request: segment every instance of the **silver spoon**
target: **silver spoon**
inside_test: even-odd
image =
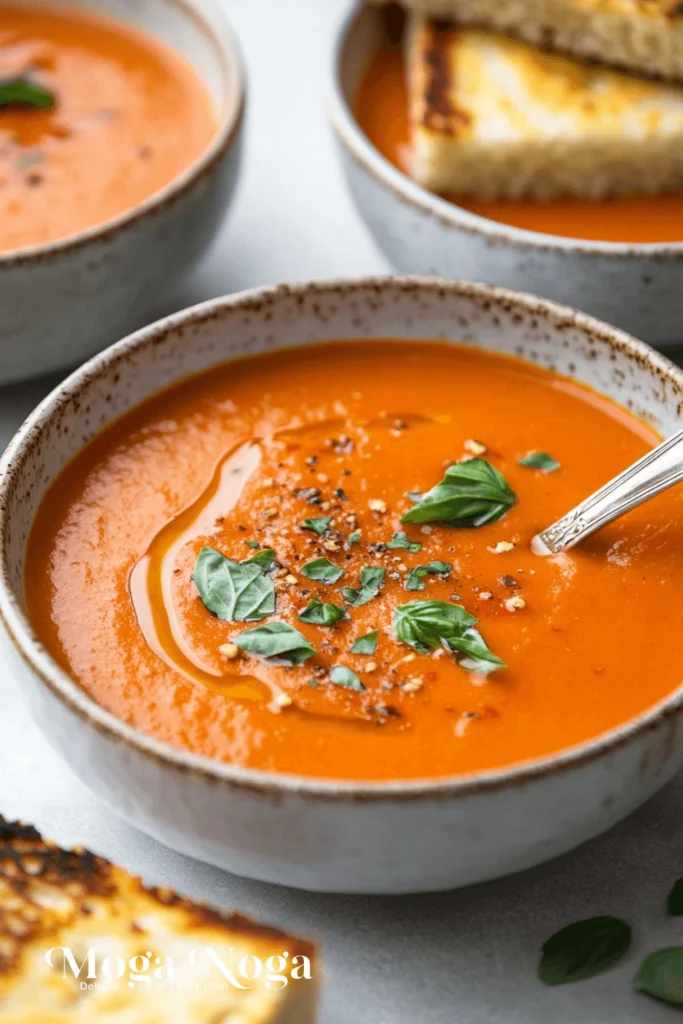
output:
[[[603,527],[627,512],[683,480],[683,429],[660,444],[577,506],[554,524],[533,539],[532,548],[535,553],[541,555],[556,554],[570,549]]]

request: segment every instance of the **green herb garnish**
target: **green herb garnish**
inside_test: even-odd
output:
[[[419,498],[415,507],[401,517],[401,522],[415,523],[444,522],[456,527],[479,527],[497,521],[516,501],[516,496],[500,472],[487,461],[482,459],[473,459],[466,462],[454,464],[448,468],[443,480],[431,490]]]
[[[461,664],[470,671],[487,672],[506,667],[504,662],[490,651],[480,634],[474,627],[478,620],[459,605],[441,601],[413,601],[395,608],[393,623],[396,637],[421,653],[430,653],[443,645],[453,651],[466,655]]]
[[[338,581],[344,575],[344,571],[341,567],[336,566],[325,557],[321,557],[305,564],[301,569],[301,573],[309,579],[326,584],[332,584]]]
[[[634,981],[635,987],[653,998],[671,1005],[683,1006],[683,947],[670,947],[658,951],[648,956],[641,965]]]
[[[306,623],[327,626],[333,625],[345,616],[345,610],[332,603],[323,603],[314,598],[310,603],[298,616],[299,620]]]
[[[387,543],[387,547],[390,549],[404,549],[416,554],[421,550],[423,545],[419,542],[414,542],[409,540],[405,532],[401,531],[394,534],[393,540]]]
[[[301,527],[306,530],[309,530],[319,535],[324,534],[329,527],[333,517],[320,517],[318,518],[307,518],[301,523]]]
[[[518,464],[525,467],[538,469],[544,472],[549,473],[558,470],[561,464],[551,456],[544,452],[533,452],[519,460]]]
[[[557,985],[589,978],[606,970],[620,959],[628,951],[631,941],[631,929],[625,921],[614,917],[594,917],[568,926],[555,934],[544,943],[538,971],[539,977],[546,985]]]
[[[425,589],[424,577],[428,575],[445,575],[451,572],[452,568],[452,564],[439,561],[433,561],[428,564],[416,567],[411,570],[406,579],[405,585],[405,589],[411,591],[420,591]]]
[[[359,692],[365,691],[366,688],[357,675],[350,669],[344,666],[336,666],[331,669],[329,674],[330,680],[333,684],[339,686]]]
[[[301,633],[293,627],[285,623],[277,621],[249,629],[232,638],[233,643],[251,655],[271,665],[300,665],[315,654],[315,650]]]
[[[246,540],[245,542],[248,547],[252,549],[257,550],[261,547],[260,546],[259,542],[252,540]]]
[[[345,547],[348,549],[360,541],[362,534],[362,530],[358,530],[351,533],[348,537],[345,543]]]
[[[208,610],[224,621],[258,621],[275,612],[275,591],[273,581],[265,575],[261,563],[238,563],[226,557],[212,547],[204,547],[200,552],[194,569],[193,578],[202,601]]]
[[[377,595],[384,581],[386,570],[378,567],[366,566],[360,571],[360,588],[342,588],[341,593],[345,600],[354,607],[358,607],[367,603]]]
[[[374,654],[377,646],[378,630],[375,630],[358,638],[353,644],[350,649],[351,653],[370,655]]]
[[[275,561],[276,553],[273,549],[268,548],[260,551],[256,554],[243,561],[240,565],[257,565],[261,567],[264,572],[266,572],[271,568]]]
[[[0,80],[0,110],[10,107],[28,107],[36,109],[50,109],[56,105],[56,97],[55,93],[25,78],[18,77],[14,79]]]

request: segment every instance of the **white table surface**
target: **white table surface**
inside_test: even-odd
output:
[[[320,1024],[612,1024],[674,1021],[676,1012],[632,992],[630,982],[641,956],[650,949],[683,942],[683,922],[665,917],[664,904],[669,885],[683,870],[683,779],[671,785],[640,812],[602,838],[549,865],[509,879],[453,893],[401,898],[358,898],[313,895],[247,881],[175,854],[118,819],[78,781],[34,726],[6,666],[0,660],[0,812],[31,822],[64,845],[83,843],[154,883],[169,885],[194,898],[241,910],[258,918],[320,939],[327,973]],[[194,278],[177,294],[169,295],[166,312],[218,294],[265,283],[390,270],[352,209],[337,165],[324,110],[325,61],[332,29],[346,7],[346,0],[223,0],[243,43],[249,75],[248,146],[237,203],[214,250]],[[634,928],[634,948],[619,968],[584,984],[546,989],[535,978],[538,947],[551,932],[574,919],[604,913],[626,916]],[[22,420],[55,380],[0,391],[0,448]]]

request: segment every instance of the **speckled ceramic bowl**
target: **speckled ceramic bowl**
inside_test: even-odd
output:
[[[659,347],[683,342],[683,244],[628,244],[577,240],[528,231],[485,219],[444,200],[415,184],[387,161],[363,134],[352,111],[361,75],[385,31],[381,9],[362,7],[352,12],[339,29],[331,58],[331,115],[346,176],[357,207],[380,246],[395,267],[403,273],[433,274],[486,282],[531,292],[580,308],[617,325]]]
[[[214,238],[230,202],[238,175],[245,90],[241,57],[236,40],[214,0],[70,0],[74,4],[137,25],[173,46],[195,67],[214,101],[218,128],[208,150],[179,177],[137,207],[104,224],[53,243],[0,253],[0,384],[76,365],[95,351],[141,325],[170,289],[193,267]],[[38,0],[48,5],[59,0]]]
[[[365,784],[299,778],[241,769],[192,755],[138,732],[95,703],[46,653],[26,617],[23,594],[24,544],[36,510],[55,475],[99,430],[158,389],[235,356],[328,339],[377,337],[446,338],[522,357],[588,383],[644,417],[666,435],[683,423],[683,372],[639,342],[588,317],[550,303],[496,289],[435,279],[381,278],[264,289],[210,302],[151,326],[95,357],[49,396],[23,426],[0,462],[0,620],[10,662],[48,739],[70,763],[78,776],[122,815],[169,846],[242,875],[314,890],[383,893],[441,889],[483,880],[528,867],[563,852],[606,829],[633,810],[673,776],[683,762],[683,689],[622,727],[561,754],[505,770],[437,780]]]

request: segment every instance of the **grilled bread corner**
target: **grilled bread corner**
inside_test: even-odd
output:
[[[161,889],[149,889],[121,869],[82,849],[67,851],[43,840],[34,828],[0,819],[0,1021],[4,1024],[92,1024],[102,1021],[133,1024],[314,1024],[317,991],[314,949],[310,944],[235,916],[226,916]],[[205,977],[210,961],[206,950],[211,948],[224,964],[232,964],[238,981],[245,982],[236,967],[244,956],[259,958],[262,963],[288,952],[290,966],[281,975],[289,975],[293,956],[307,956],[313,965],[313,980],[289,980],[285,986],[266,987],[266,973],[243,989],[233,986],[217,968]],[[48,950],[69,948],[81,973],[76,978],[60,951],[52,954],[53,968],[45,961]],[[95,948],[96,979],[88,979],[88,952]],[[126,969],[120,979],[113,981],[117,956]],[[151,963],[133,961],[135,957],[147,957]],[[155,968],[157,955],[164,966]]]
[[[406,6],[416,13],[433,18],[450,20],[516,36],[536,46],[568,54],[582,60],[595,60],[636,73],[683,81],[683,3],[679,0],[513,0],[405,0]]]
[[[482,30],[413,17],[407,35],[411,133],[413,145],[411,176],[429,190],[481,200],[579,198],[596,200],[614,196],[658,194],[683,187],[683,88],[635,77],[539,51],[525,43]]]

